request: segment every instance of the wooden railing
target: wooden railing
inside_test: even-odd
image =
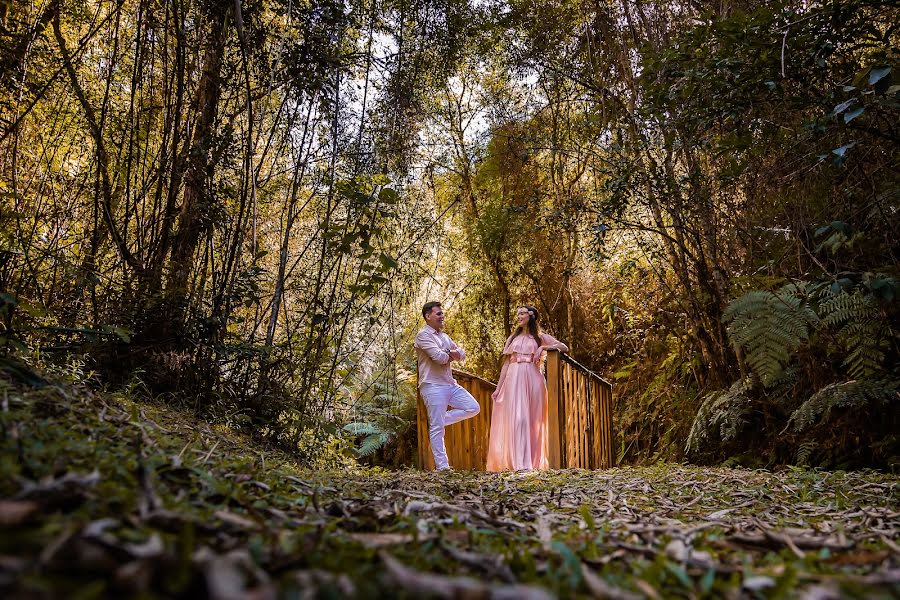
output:
[[[611,385],[567,355],[556,351],[550,351],[547,356],[546,371],[548,394],[548,460],[551,468],[577,468],[588,469],[609,468],[613,466],[613,405]]]
[[[556,351],[549,351],[546,364],[547,396],[549,417],[548,424],[549,466],[554,469],[569,468],[597,469],[613,467],[613,406],[611,385],[567,355]],[[462,371],[454,370],[453,374],[458,383],[472,394],[482,409],[478,415],[447,427],[445,434],[445,445],[450,464],[457,470],[485,470],[492,411],[491,394],[496,387],[494,383]],[[434,470],[434,463],[428,432],[427,411],[420,395],[417,402],[417,422],[419,465],[423,470]]]

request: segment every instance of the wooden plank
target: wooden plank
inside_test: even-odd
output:
[[[577,370],[570,366],[570,384],[571,388],[570,399],[570,404],[572,416],[573,444],[573,461],[572,468],[581,468],[580,445],[580,441],[581,433],[579,424],[580,414],[578,396],[579,398],[579,382],[580,378]]]
[[[426,451],[430,450],[428,442],[427,427],[427,416],[422,398],[417,389],[417,426],[418,442],[419,468],[423,470],[428,470],[427,460],[425,455]]]
[[[571,397],[573,436],[573,462],[572,467],[577,468],[582,468],[581,455],[581,445],[582,429],[580,425],[581,414],[580,387],[581,380],[580,373],[570,367],[571,377]]]
[[[595,383],[592,378],[587,378],[586,386],[588,391],[585,409],[586,415],[588,435],[586,441],[586,448],[588,459],[588,468],[592,469],[596,468],[597,461],[594,450],[595,448],[595,425],[594,412],[596,405]]]
[[[590,389],[591,381],[584,373],[580,373],[579,376],[581,380],[581,464],[586,469],[591,469],[591,453],[590,438],[591,426],[590,422],[591,412],[591,396]]]
[[[567,364],[566,368],[565,385],[566,390],[565,395],[566,400],[565,404],[567,413],[567,467],[572,468],[577,468],[577,463],[575,453],[575,430],[574,425],[575,411],[575,407],[572,401],[573,393],[573,374],[571,366]]]
[[[581,405],[581,431],[582,463],[585,469],[591,469],[591,446],[590,442],[591,424],[591,394],[590,392],[591,380],[582,372],[581,377],[582,400]]]
[[[483,425],[486,408],[484,404],[484,391],[483,386],[479,384],[477,390],[476,400],[477,400],[481,409],[479,414],[474,418],[475,424],[474,455],[473,460],[474,470],[484,470],[483,451],[483,441],[485,432]]]
[[[456,424],[457,432],[457,443],[456,448],[458,455],[459,470],[467,470],[470,468],[467,444],[467,435],[470,423],[466,420],[463,420]]]
[[[590,408],[591,430],[591,468],[595,469],[599,468],[601,462],[600,457],[599,431],[597,427],[599,420],[598,416],[599,402],[599,388],[597,383],[593,378],[590,380],[591,386],[591,401]]]
[[[614,400],[612,392],[612,385],[604,385],[606,402],[605,403],[607,414],[607,423],[606,430],[608,454],[608,468],[615,466],[614,438]]]
[[[425,454],[423,453],[424,445],[424,437],[422,434],[422,396],[420,396],[418,388],[416,388],[416,448],[418,452],[419,463],[418,468],[425,471]]]
[[[490,429],[492,420],[493,408],[493,402],[491,398],[491,394],[494,390],[489,387],[485,387],[482,391],[483,396],[482,413],[482,428],[481,445],[480,470],[486,470],[486,464],[489,447],[489,443]]]
[[[417,414],[421,415],[421,419],[416,418],[420,425],[420,434],[419,438],[420,458],[423,470],[434,470],[435,466],[430,444],[428,428],[427,409],[421,396],[417,392],[418,400],[418,407]]]
[[[601,408],[603,425],[602,429],[603,449],[603,468],[609,468],[613,466],[613,440],[611,436],[612,410],[611,401],[611,393],[608,385],[602,385],[602,404]]]
[[[560,395],[560,378],[561,374],[560,353],[556,351],[549,351],[547,355],[546,372],[547,388],[548,428],[548,460],[550,468],[555,469],[565,468],[565,443],[564,428],[565,424]]]
[[[463,448],[465,464],[465,468],[468,470],[473,470],[475,466],[473,461],[472,444],[474,437],[474,426],[475,424],[470,418],[462,422],[463,426]],[[470,395],[473,390],[470,389]]]
[[[483,385],[479,383],[477,389],[477,396],[475,396],[479,404],[480,410],[479,414],[473,421],[474,432],[473,437],[473,469],[478,470],[483,470],[482,459],[482,450],[483,440],[486,433],[483,426],[484,414],[486,410],[484,403],[484,390]]]
[[[562,363],[560,371],[560,403],[562,407],[565,420],[562,425],[564,434],[562,440],[564,444],[562,450],[564,454],[564,463],[566,468],[571,467],[570,456],[570,452],[569,419],[567,399],[568,399],[568,394],[567,365]]]
[[[605,421],[604,434],[606,439],[607,455],[607,462],[606,467],[611,468],[615,463],[615,458],[613,430],[613,407],[611,386],[604,386],[604,401]]]
[[[602,449],[603,445],[602,440],[601,417],[600,411],[601,409],[601,402],[602,390],[598,381],[594,380],[594,402],[592,414],[594,421],[594,469],[603,468]]]
[[[454,425],[456,437],[454,445],[454,450],[457,458],[455,464],[451,463],[453,467],[459,470],[467,470],[469,467],[466,454],[465,441],[466,441],[467,423],[465,419]],[[461,382],[466,389],[470,383],[469,379]]]
[[[567,407],[570,417],[570,437],[571,461],[569,465],[570,468],[580,468],[578,452],[579,438],[580,433],[577,426],[578,416],[577,389],[577,374],[570,365],[567,370],[568,374],[569,390],[567,396]]]
[[[593,380],[589,377],[585,377],[585,402],[584,406],[585,424],[585,468],[590,469],[595,468],[593,448],[593,408],[594,404],[593,385]]]
[[[476,381],[473,395],[478,403],[480,408],[480,412],[476,417],[472,419],[472,435],[471,459],[472,470],[482,470],[481,463],[481,439],[483,435],[482,419],[484,410],[482,400],[483,396],[481,383]]]
[[[561,366],[560,393],[560,403],[562,407],[564,417],[563,428],[564,435],[563,440],[564,445],[562,450],[565,456],[564,460],[565,468],[569,468],[572,466],[571,461],[571,439],[570,416],[568,400],[569,395],[568,374],[568,367],[564,362]]]
[[[597,391],[597,398],[595,414],[595,432],[597,452],[597,468],[606,468],[607,466],[604,456],[605,439],[603,425],[603,386],[599,381],[595,383]]]
[[[610,449],[607,446],[607,441],[605,433],[606,429],[605,424],[606,420],[605,407],[605,396],[602,383],[597,382],[598,398],[596,413],[597,426],[598,468],[608,468],[608,454]]]

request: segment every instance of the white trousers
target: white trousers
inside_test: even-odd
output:
[[[427,409],[429,425],[429,436],[436,469],[440,470],[449,469],[449,464],[444,443],[445,427],[462,420],[476,416],[480,411],[480,406],[471,394],[460,385],[423,383],[420,387],[420,392]],[[448,406],[452,409],[447,411]]]

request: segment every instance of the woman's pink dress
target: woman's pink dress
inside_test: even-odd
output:
[[[528,334],[521,334],[507,341],[503,353],[508,361],[506,375],[499,390],[498,399],[494,401],[486,469],[490,471],[548,469],[547,432],[547,395],[546,384],[538,363],[532,359],[538,350],[537,342]],[[556,340],[547,334],[541,334],[543,344],[552,345]]]

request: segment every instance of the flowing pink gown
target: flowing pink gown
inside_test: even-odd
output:
[[[498,399],[494,401],[486,469],[492,471],[548,469],[547,422],[548,418],[546,384],[539,365],[532,360],[539,346],[530,335],[520,335],[508,340],[503,352],[508,362],[506,374],[499,391]],[[541,333],[542,342],[549,345],[557,341],[551,336]]]

